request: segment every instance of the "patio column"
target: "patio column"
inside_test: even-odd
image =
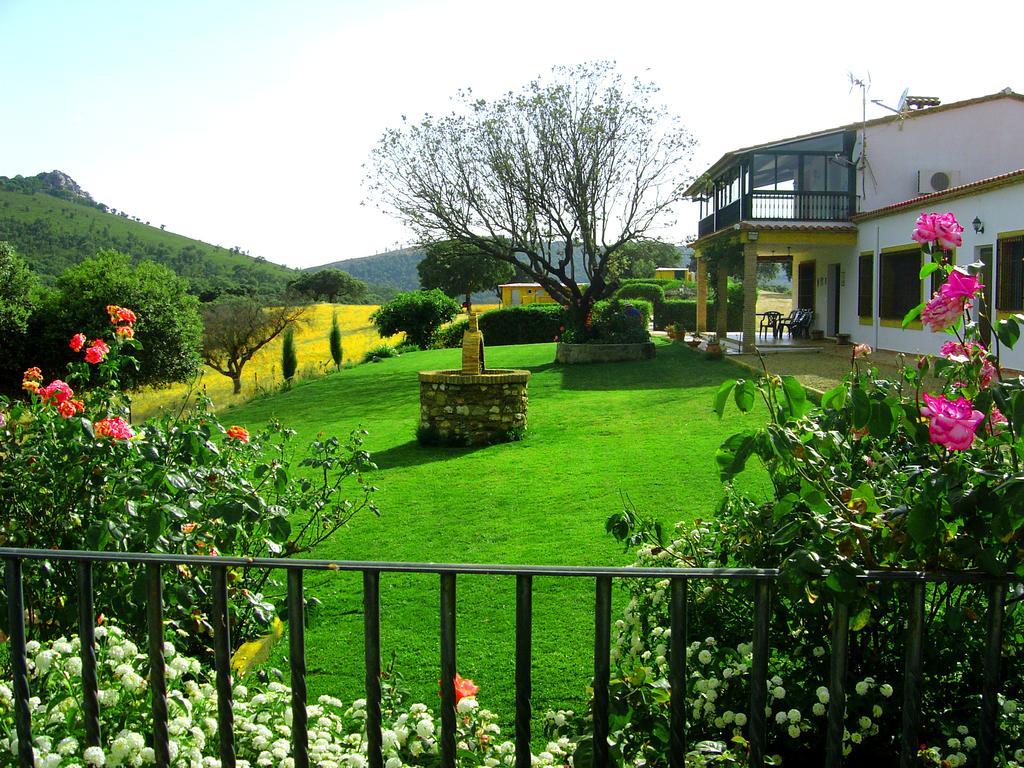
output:
[[[706,263],[699,250],[695,251],[696,263],[696,282],[697,286],[696,307],[696,334],[707,332],[707,300],[708,292]]]
[[[757,256],[757,243],[748,241],[744,244],[743,299],[742,346],[743,353],[755,353],[756,347]]]
[[[728,271],[723,264],[719,263],[716,272],[716,337],[720,343],[725,343],[727,336],[728,300]]]

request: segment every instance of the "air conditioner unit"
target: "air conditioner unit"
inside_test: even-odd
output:
[[[918,182],[919,194],[929,194],[944,191],[952,187],[958,186],[960,182],[960,172],[949,170],[918,170]]]

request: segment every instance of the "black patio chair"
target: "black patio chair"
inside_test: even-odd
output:
[[[767,338],[767,332],[770,330],[775,338],[779,333],[777,325],[782,319],[782,313],[777,311],[767,311],[761,314],[761,318],[759,326],[759,332],[762,338]]]
[[[796,338],[801,337],[805,338],[809,337],[810,326],[813,318],[813,311],[809,309],[796,309],[791,312],[789,316],[779,321],[777,325],[779,335],[788,329],[791,338]]]

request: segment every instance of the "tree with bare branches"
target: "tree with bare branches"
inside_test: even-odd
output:
[[[461,108],[445,116],[423,116],[422,121],[386,131],[374,150],[368,180],[371,196],[415,231],[421,242],[455,241],[514,266],[541,284],[556,300],[569,307],[579,323],[595,302],[610,293],[609,262],[625,243],[642,239],[654,227],[671,223],[672,212],[690,180],[686,168],[695,141],[654,99],[657,89],[653,84],[624,78],[610,62],[555,68],[550,78],[537,80],[492,102],[460,92]],[[582,263],[584,274],[575,274],[576,263]]]
[[[201,312],[204,324],[202,358],[205,364],[232,380],[234,395],[241,392],[241,377],[244,366],[256,353],[299,319],[306,310],[305,306],[266,307],[251,298],[233,297],[210,304],[204,305]]]

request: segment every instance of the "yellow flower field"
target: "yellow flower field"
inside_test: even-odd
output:
[[[277,337],[244,366],[242,393],[233,396],[231,382],[229,378],[203,365],[197,380],[192,384],[180,383],[167,388],[142,390],[133,396],[132,417],[136,424],[163,411],[179,407],[195,388],[203,388],[218,409],[233,404],[240,404],[259,392],[277,388],[282,384],[281,359],[282,337]],[[324,304],[311,305],[297,325],[295,335],[299,379],[322,375],[332,367],[328,340],[332,314],[336,311],[342,333],[343,363],[359,362],[368,350],[382,341],[369,317],[378,307],[371,305]],[[403,340],[402,334],[383,340],[396,345]],[[479,305],[480,312],[494,305]]]

